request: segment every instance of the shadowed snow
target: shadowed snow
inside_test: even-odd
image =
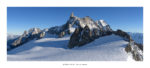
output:
[[[107,36],[101,37],[92,42],[81,47],[76,47],[72,49],[68,49],[67,47],[70,37],[68,36],[62,38],[48,37],[43,38],[39,40],[34,40],[27,43],[21,46],[10,51],[8,51],[8,60],[22,61],[30,61],[28,60],[35,61],[126,61],[128,59],[128,55],[125,51],[124,49],[128,42],[124,41],[121,37],[114,35],[109,35],[111,36]]]

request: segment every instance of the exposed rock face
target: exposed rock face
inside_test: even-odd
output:
[[[117,35],[118,35],[124,39],[125,40],[129,42],[129,44],[125,47],[125,51],[128,53],[131,53],[134,60],[138,61],[142,61],[143,59],[143,45],[135,43],[134,40],[132,40],[131,36],[125,32],[121,30],[118,30],[113,33]]]
[[[138,44],[134,42],[130,36],[131,35],[129,35],[125,32],[121,30],[119,30],[111,32],[113,30],[108,29],[104,30],[105,29],[90,29],[88,25],[87,24],[84,28],[80,27],[81,28],[76,28],[75,32],[73,33],[70,39],[68,46],[70,48],[79,47],[91,42],[95,40],[95,39],[100,37],[103,36],[112,34],[112,33],[117,35],[121,37],[125,40],[129,42],[129,44],[125,47],[125,51],[132,54],[133,59],[137,61],[142,61],[143,59],[143,53],[141,45]]]
[[[72,12],[70,17],[74,17],[74,13]]]
[[[72,13],[69,19],[66,24],[65,24],[61,26],[57,26],[53,27],[48,30],[48,33],[53,34],[59,35],[58,36],[58,37],[62,37],[68,34],[69,34],[73,33],[76,27],[78,27],[78,25],[76,23],[78,18],[73,15],[75,14]]]
[[[103,20],[100,20],[96,21],[96,22],[98,26],[101,30],[102,31],[112,31],[112,30],[108,24]]]
[[[69,42],[68,47],[71,48],[75,47],[76,46],[83,46],[83,45],[88,43],[96,39],[96,38],[100,38],[98,37],[112,34],[112,30],[113,31],[107,23],[103,20],[101,20],[95,21],[88,16],[87,16],[83,18],[79,18],[72,15],[71,16],[71,17],[68,21],[67,23],[69,24],[69,27],[75,27],[76,29],[74,33],[72,35]]]
[[[127,47],[125,48],[126,52],[131,53],[134,60],[139,61],[143,61],[143,52],[138,46],[138,44],[137,46],[133,40],[130,40],[130,41]]]
[[[99,38],[97,37],[102,36],[102,31],[101,31],[97,29],[93,29],[93,37],[95,38]]]
[[[131,36],[125,32],[119,29],[115,32],[113,33],[122,37],[127,41],[128,41],[132,40]]]
[[[48,29],[42,30],[38,29],[40,28],[35,28],[31,29],[28,31],[24,31],[24,33],[19,37],[9,41],[10,42],[6,42],[10,44],[8,45],[12,45],[10,46],[12,47],[7,50],[11,50],[11,48],[14,48],[19,46],[31,40],[36,39],[40,39],[44,37],[46,33],[46,32],[50,34],[56,34],[59,38],[60,36],[60,38],[65,36],[65,35],[69,34],[71,35],[70,40],[68,45],[68,49],[69,48],[79,47],[91,42],[100,37],[113,34],[117,35],[121,37],[125,40],[129,42],[129,43],[125,48],[126,52],[131,53],[133,57],[133,59],[137,60],[138,61],[142,61],[143,59],[143,45],[135,43],[130,36],[131,35],[129,35],[125,32],[119,29],[120,30],[114,31],[113,31],[107,23],[103,20],[101,20],[95,21],[88,16],[87,16],[83,18],[81,18],[74,16],[73,12],[70,16],[70,17],[66,24],[65,24],[61,26],[56,26]]]
[[[27,42],[28,32],[27,31],[23,31],[25,32],[17,39],[11,44],[13,48],[14,47],[19,46],[20,45],[26,42]]]
[[[51,34],[55,34],[59,36],[57,37],[62,37],[68,34],[72,34],[75,30],[75,29],[80,27],[80,28],[84,29],[83,28],[87,25],[91,31],[92,30],[94,29],[94,33],[95,32],[100,30],[102,32],[103,30],[104,35],[109,34],[107,33],[112,32],[112,30],[108,24],[105,24],[107,23],[103,20],[96,21],[92,20],[89,16],[87,16],[83,18],[81,18],[74,16],[73,12],[70,16],[70,17],[66,24],[65,24],[61,26],[57,26],[50,28],[48,32]]]
[[[15,42],[12,42],[11,47],[14,48],[23,44],[31,40],[35,39],[39,39],[44,37],[45,36],[45,32],[42,31],[38,28],[33,28],[28,31],[24,31],[24,33],[18,38],[13,41]]]
[[[56,26],[48,29],[47,32],[48,33],[52,34],[56,34],[58,37],[62,37],[68,34],[76,33],[79,35],[77,35],[78,37],[77,38],[79,38],[80,42],[79,41],[78,46],[81,46],[92,41],[97,38],[101,36],[109,34],[108,32],[110,32],[111,34],[112,30],[106,22],[104,22],[104,20],[95,21],[93,20],[88,16],[87,16],[83,18],[81,18],[74,16],[73,12],[70,16],[70,17],[66,24],[65,24],[61,26]],[[22,35],[13,42],[12,42],[11,46],[14,47],[16,47],[25,43],[31,40],[36,39],[40,39],[45,36],[45,31],[43,31],[38,28],[35,28],[31,29],[29,31],[25,31]],[[76,34],[73,34],[72,39],[76,38],[76,37],[73,36],[76,36]],[[79,30],[78,32],[74,32],[75,30]]]
[[[136,47],[137,45],[143,52],[143,45],[135,42]]]
[[[40,34],[39,32],[39,39],[43,38],[45,36],[45,32],[41,32]]]
[[[59,36],[60,38],[64,36],[65,34],[65,32],[63,31],[61,32],[60,32]]]
[[[80,40],[81,34],[80,34],[82,30],[81,28],[76,28],[75,32],[73,33],[70,39],[68,47],[71,48],[73,48],[78,45]]]
[[[94,40],[94,37],[92,33],[92,29],[91,31],[90,28],[87,26],[85,26],[81,33],[81,38],[80,39],[79,46],[81,46],[90,42]]]
[[[82,46],[93,41],[101,36],[109,35],[111,35],[106,32],[107,33],[105,33],[98,28],[97,29],[93,28],[95,29],[90,29],[88,25],[87,24],[84,28],[80,27],[81,28],[76,28],[75,32],[73,33],[70,39],[68,46],[69,48],[73,48],[77,46],[80,47],[78,46]]]
[[[68,47],[70,48],[74,48],[76,46],[81,46],[94,40],[93,35],[92,37],[92,32],[89,28],[88,26],[84,26],[86,27],[84,29],[80,27],[81,28],[76,28],[75,32],[73,33],[70,39]]]

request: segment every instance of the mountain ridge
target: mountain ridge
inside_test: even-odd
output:
[[[95,21],[88,16],[84,17],[85,18],[80,18],[76,16],[75,17],[73,13],[71,13],[70,17],[66,23],[60,26],[50,27],[52,28],[42,30],[38,28],[32,28],[27,31],[24,31],[24,33],[16,39],[12,41],[9,44],[10,48],[6,50],[10,51],[29,42],[33,40],[38,40],[43,38],[48,34],[56,35],[55,39],[56,38],[62,38],[68,35],[70,36],[70,38],[68,42],[68,45],[65,45],[69,48],[72,49],[76,47],[79,47],[87,45],[91,43],[100,38],[107,36],[113,35],[120,36],[124,40],[128,42],[129,42],[127,46],[126,45],[125,50],[127,53],[131,53],[134,60],[138,61],[142,61],[143,59],[143,44],[142,47],[137,44],[128,33],[123,31],[119,29],[116,31],[112,30],[110,26],[103,20],[99,20]]]

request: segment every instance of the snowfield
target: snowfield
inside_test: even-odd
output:
[[[121,37],[114,35],[109,35],[111,36],[107,36],[101,37],[92,42],[81,47],[76,47],[72,49],[68,49],[67,47],[70,37],[71,36],[66,36],[62,38],[58,38],[51,36],[47,36],[41,39],[37,40],[33,40],[25,44],[10,51],[8,51],[8,57],[7,55],[8,61],[127,61],[128,59],[128,55],[126,51],[124,50],[128,43],[129,42],[124,41]]]

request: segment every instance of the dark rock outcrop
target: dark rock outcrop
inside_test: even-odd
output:
[[[129,44],[125,47],[125,51],[128,53],[131,53],[134,60],[139,61],[143,61],[143,51],[139,48],[137,44],[134,44],[136,43],[132,40],[130,40]]]
[[[74,29],[78,27],[80,25],[77,24],[78,20],[78,18],[74,16],[73,12],[70,16],[69,20],[66,22],[67,23],[60,26],[57,26],[49,28],[48,33],[53,34],[55,34],[59,36],[57,37],[62,37],[68,34],[70,34],[74,32],[75,31],[72,32],[71,28],[75,28]]]
[[[45,32],[40,32],[38,38],[39,39],[43,38],[45,36]]]
[[[75,32],[73,33],[70,39],[68,46],[69,48],[73,48],[77,46],[78,47],[82,46],[93,41],[98,38],[102,36],[104,36],[112,34],[113,33],[107,34],[107,32],[105,33],[104,34],[101,30],[97,29],[90,29],[89,26],[86,25],[84,28],[80,27],[81,28],[76,28]]]
[[[70,39],[68,47],[70,48],[74,48],[76,46],[81,46],[94,40],[94,38],[92,36],[92,32],[87,25],[86,27],[85,25],[85,28],[81,28],[80,26],[80,28],[76,28],[75,32],[73,33]]]
[[[80,27],[81,28],[83,29],[86,25],[88,25],[89,29],[94,29],[94,32],[97,33],[97,31],[103,32],[103,36],[104,35],[108,34],[112,32],[112,30],[108,24],[105,24],[107,23],[103,20],[95,21],[88,16],[87,16],[83,18],[81,18],[74,16],[73,12],[70,16],[70,17],[66,24],[65,24],[61,26],[56,26],[49,29],[48,32],[51,34],[55,34],[59,36],[57,37],[62,37],[68,34],[68,35],[72,34],[75,30],[75,29]]]
[[[60,38],[64,36],[65,36],[65,31],[61,31],[63,32],[60,32],[59,36]]]
[[[44,37],[46,33],[46,32],[50,34],[54,34],[58,36],[59,38],[63,37],[68,34],[69,35],[71,35],[70,40],[68,45],[68,49],[69,48],[79,47],[91,42],[98,38],[99,38],[103,36],[105,36],[113,34],[117,35],[121,37],[125,40],[129,42],[129,44],[125,47],[125,51],[132,54],[134,60],[135,59],[137,61],[142,61],[143,59],[143,46],[142,44],[138,44],[134,42],[129,34],[119,29],[120,30],[114,31],[113,31],[107,23],[103,20],[101,20],[95,21],[88,16],[87,16],[83,18],[81,18],[74,16],[73,12],[70,16],[69,20],[64,24],[60,26],[58,26],[52,27],[45,31],[40,30],[39,28],[35,28],[31,29],[28,31],[24,31],[24,33],[19,37],[15,39],[11,40],[8,42],[6,43],[9,43],[10,47],[8,50],[10,50],[17,47],[30,41],[34,39],[40,39]]]
[[[84,26],[86,27],[82,30],[79,44],[77,45],[81,46],[90,42],[94,40],[92,33],[92,29],[91,31],[88,26]]]
[[[138,44],[135,42],[134,41],[129,34],[119,29],[119,30],[112,32],[115,34],[121,37],[125,40],[129,42],[129,44],[125,47],[125,51],[128,53],[131,53],[134,60],[138,61],[142,61],[143,59],[143,45],[139,44]]]
[[[127,33],[119,29],[116,31],[114,31],[114,34],[118,35],[124,38],[124,40],[128,41],[132,40],[131,36]]]
[[[137,45],[143,52],[143,45],[135,42],[136,47]]]
[[[82,46],[86,44],[91,42],[92,41],[93,41],[98,38],[102,36],[111,35],[113,30],[112,30],[108,24],[103,20],[101,20],[95,21],[88,16],[87,16],[83,18],[79,18],[72,15],[71,18],[73,19],[71,19],[67,22],[73,26],[77,26],[75,31],[72,35],[69,42],[68,47],[70,48],[74,48],[76,46]]]
[[[10,50],[19,46],[31,40],[36,39],[40,39],[44,37],[45,36],[45,32],[42,31],[38,28],[33,28],[28,31],[24,31],[24,32],[21,36],[14,40],[10,43],[9,44],[11,48],[8,50]]]
[[[71,48],[73,48],[78,45],[80,40],[81,34],[82,29],[80,28],[76,28],[75,32],[72,34],[70,39],[68,47]]]

